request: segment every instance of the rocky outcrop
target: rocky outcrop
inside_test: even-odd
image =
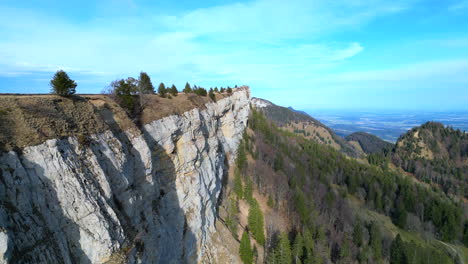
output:
[[[215,225],[218,199],[228,164],[232,163],[249,114],[249,88],[239,88],[230,96],[213,103],[207,103],[203,109],[197,108],[180,115],[172,115],[144,125],[141,130],[131,129],[125,131],[113,129],[84,138],[70,137],[48,140],[42,144],[0,154],[0,263],[195,263],[200,261],[205,253],[204,245],[209,244]]]

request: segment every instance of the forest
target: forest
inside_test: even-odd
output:
[[[265,216],[265,242],[259,244],[264,246],[267,263],[361,263],[458,263],[465,258],[462,253],[468,243],[467,226],[462,206],[459,202],[438,189],[420,183],[385,166],[368,165],[346,156],[330,147],[313,142],[293,133],[281,130],[260,112],[252,109],[248,131],[244,136],[236,163],[237,192],[241,194],[242,184],[249,186],[268,198],[268,205],[276,213],[287,215],[287,229],[279,223],[270,215]],[[230,212],[231,226],[235,226],[236,210]],[[247,231],[253,238],[258,237],[249,225]],[[255,258],[250,256],[244,263],[251,263]],[[231,203],[230,209],[236,206],[235,198]],[[245,249],[247,233],[242,239]]]

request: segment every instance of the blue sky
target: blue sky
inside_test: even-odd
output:
[[[0,92],[39,93],[49,91],[49,81],[56,69],[64,69],[78,82],[78,93],[98,93],[113,80],[137,75],[141,71],[147,71],[155,84],[162,82],[182,87],[187,82],[207,87],[240,84],[250,85],[254,96],[265,98],[278,104],[303,109],[360,109],[468,110],[468,0],[390,0],[320,0],[190,1],[186,0],[176,1],[103,0],[99,1],[19,1],[1,0],[0,8]]]

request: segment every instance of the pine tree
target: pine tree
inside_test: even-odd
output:
[[[149,76],[146,72],[140,72],[140,74],[138,82],[138,87],[141,94],[155,94],[154,87]]]
[[[302,237],[301,233],[298,233],[294,241],[292,252],[293,259],[295,264],[302,264],[301,259],[303,255],[304,243],[303,237]]]
[[[60,96],[69,96],[75,94],[77,85],[75,81],[70,79],[68,75],[65,71],[61,70],[60,70],[55,73],[54,78],[50,81],[50,85],[52,89],[51,92]]]
[[[252,251],[250,239],[248,234],[245,230],[242,235],[241,241],[240,243],[239,252],[241,259],[244,264],[251,264],[253,261],[253,253]]]
[[[218,87],[215,87],[214,90],[214,92],[219,93],[219,91]]]
[[[187,94],[188,93],[192,93],[193,91],[189,83],[187,82],[183,91],[183,92]]]
[[[172,96],[176,96],[178,95],[178,91],[175,85],[173,84],[170,89],[170,92]]]
[[[227,87],[226,91],[228,94],[232,94],[232,88],[228,87]]]
[[[239,144],[237,156],[236,161],[237,168],[242,172],[240,173],[244,172],[245,169],[247,165],[247,158],[246,153],[243,142],[242,144]]]
[[[400,235],[399,233],[396,238],[394,240],[391,245],[390,252],[390,264],[405,264],[407,263],[405,253],[404,251],[405,247]]]
[[[216,101],[216,98],[214,92],[212,88],[210,88],[209,93],[209,97],[214,101]]]
[[[378,226],[376,222],[372,222],[370,228],[370,245],[372,249],[373,253],[375,259],[379,259],[382,255],[382,240],[380,231]]]
[[[278,263],[285,264],[291,264],[292,262],[292,258],[290,244],[287,233],[283,232],[282,231],[279,238],[279,242],[277,250],[277,257]]]
[[[237,233],[238,219],[237,217],[239,210],[237,202],[237,200],[231,197],[230,199],[229,197],[228,211],[228,215],[226,219],[226,224],[231,231],[233,235],[234,236],[235,236],[237,240]]]
[[[165,86],[164,83],[161,82],[158,88],[158,92],[159,96],[164,97],[162,98],[166,97],[166,93],[167,91]]]
[[[359,247],[362,246],[363,242],[363,230],[362,225],[360,220],[357,220],[355,223],[353,233],[353,241],[355,245]]]
[[[239,170],[235,170],[234,187],[234,191],[236,194],[239,200],[243,198],[243,189],[241,177],[238,171]]]
[[[245,189],[244,187],[244,192],[243,196],[246,201],[250,204],[252,205],[254,199],[253,196],[253,184],[250,178],[247,177],[246,180]]]
[[[116,101],[131,114],[135,110],[135,99],[134,95],[137,93],[138,87],[138,81],[132,77],[128,77],[130,78],[113,81],[110,86],[112,90],[112,94],[116,97]]]
[[[348,238],[345,237],[343,242],[340,248],[340,258],[343,259],[347,259],[351,254],[350,244]]]
[[[265,241],[264,226],[264,219],[263,212],[262,212],[258,203],[254,198],[249,209],[248,220],[248,225],[253,237],[260,245],[264,245]]]

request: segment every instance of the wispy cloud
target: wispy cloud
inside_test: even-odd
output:
[[[461,0],[456,3],[449,6],[448,9],[449,11],[456,12],[462,12],[464,10],[468,9],[468,0]]]

